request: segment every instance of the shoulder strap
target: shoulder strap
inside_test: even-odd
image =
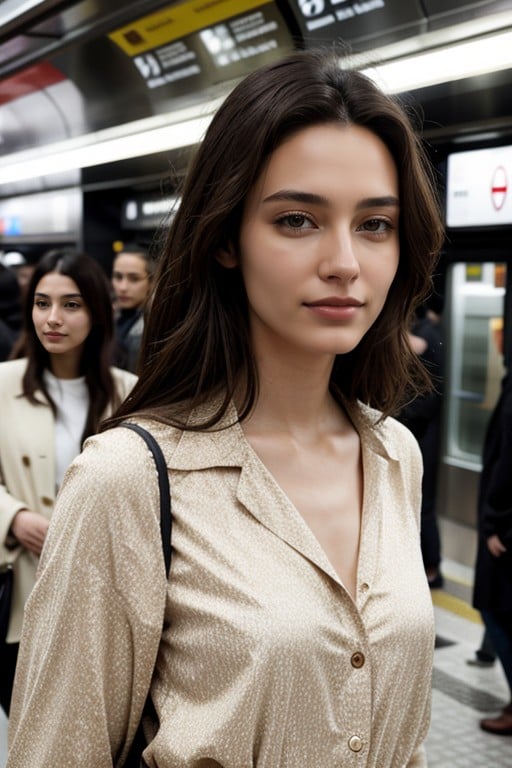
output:
[[[157,469],[158,475],[160,502],[160,526],[164,558],[167,577],[169,576],[171,557],[172,516],[171,507],[171,495],[168,472],[165,460],[161,449],[158,443],[151,433],[136,423],[128,422],[122,422],[118,425],[130,429],[139,434],[145,441],[153,456]]]

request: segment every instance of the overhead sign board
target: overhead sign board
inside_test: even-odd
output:
[[[460,152],[448,155],[447,174],[446,220],[447,226],[453,228],[483,226],[498,226],[512,224],[512,146],[500,147]]]
[[[147,51],[181,38],[224,20],[269,3],[269,0],[215,0],[207,2],[203,0],[189,0],[189,2],[173,5],[134,21],[110,34],[109,37],[127,53],[131,56]]]
[[[280,13],[273,2],[266,0],[190,0],[141,18],[110,34],[109,38],[132,60],[147,88],[151,90],[171,85],[176,93],[181,89],[186,93],[216,82],[237,78],[271,58],[275,58],[293,47],[291,35]]]
[[[361,0],[357,2],[353,0],[290,0],[290,5],[306,41],[315,41],[322,44],[337,38],[349,42],[392,37],[396,39],[422,31],[427,26],[421,3],[417,0]]]

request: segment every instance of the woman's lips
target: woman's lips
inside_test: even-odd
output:
[[[305,306],[318,316],[330,319],[339,320],[345,320],[353,318],[357,311],[362,305],[360,301],[351,297],[344,298],[332,297],[327,297],[322,299],[306,303]]]

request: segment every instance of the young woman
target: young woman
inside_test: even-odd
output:
[[[6,641],[0,648],[2,669],[0,687],[1,705],[8,714],[25,601],[34,584],[37,564],[46,536],[56,494],[68,466],[80,451],[83,440],[97,430],[101,419],[113,411],[130,391],[137,378],[133,374],[109,367],[113,327],[108,281],[100,266],[90,257],[76,252],[54,251],[44,256],[36,267],[29,284],[24,319],[24,358],[1,363],[0,372],[0,563],[13,563],[14,577],[14,592]]]
[[[421,371],[405,337],[412,308],[424,293],[443,234],[433,187],[418,141],[402,108],[361,74],[342,71],[334,55],[301,52],[249,75],[228,97],[213,120],[188,175],[162,258],[143,347],[142,378],[111,424],[136,419],[149,428],[162,446],[169,469],[174,520],[171,577],[166,583],[158,524],[159,498],[153,461],[139,435],[118,426],[90,439],[65,482],[44,554],[41,576],[28,606],[10,735],[9,768],[122,766],[149,691],[155,714],[146,720],[145,764],[162,768],[280,768],[348,766],[399,768],[426,765],[422,743],[428,730],[434,633],[432,607],[419,544],[421,458],[414,437],[390,416]]]
[[[127,244],[117,255],[113,262],[112,282],[117,308],[117,313],[115,329],[116,345],[114,361],[122,368],[136,372],[140,349],[144,328],[144,310],[149,296],[153,267],[153,263],[147,250],[135,244]]]

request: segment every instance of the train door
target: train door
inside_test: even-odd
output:
[[[505,370],[504,366],[503,349],[507,267],[504,262],[460,262],[448,266],[445,305],[445,338],[446,344],[444,425],[439,512],[443,517],[471,527],[476,527],[476,506],[483,442],[488,422],[499,395],[501,383]]]

